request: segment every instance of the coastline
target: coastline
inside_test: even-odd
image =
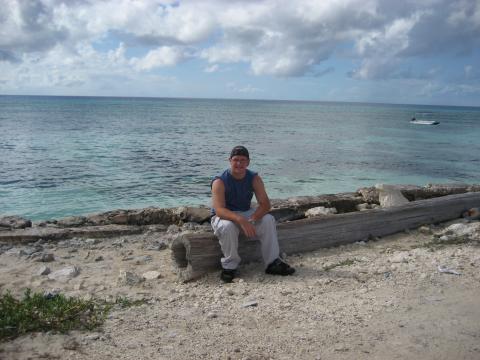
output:
[[[77,237],[100,238],[139,234],[146,232],[166,232],[169,227],[188,230],[209,231],[210,208],[204,206],[194,207],[182,206],[173,208],[159,208],[151,207],[142,209],[116,210],[84,216],[74,216],[52,220],[32,222],[31,220],[16,216],[6,216],[0,217],[0,242],[21,243],[27,243],[42,240],[58,240]],[[379,191],[374,187],[359,188],[356,192],[310,196],[303,196],[293,197],[281,200],[275,199],[271,200],[272,206],[271,213],[278,223],[297,220],[307,217],[307,212],[311,209],[320,207],[329,208],[335,208],[336,213],[346,213],[371,209],[379,206]],[[411,201],[427,199],[448,195],[480,191],[480,184],[428,184],[424,186],[406,185],[395,185],[396,189],[400,190],[404,197]]]

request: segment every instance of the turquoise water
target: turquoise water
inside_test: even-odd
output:
[[[282,101],[174,99],[0,96],[0,215],[18,214],[36,220],[83,214],[120,208],[165,207],[188,205],[209,204],[209,178],[226,167],[229,150],[235,145],[242,144],[249,148],[252,160],[250,167],[262,174],[271,198],[351,191],[380,182],[417,184],[453,182],[480,183],[480,108]],[[408,122],[415,112],[432,112],[435,119],[442,123],[437,126],[412,125]]]

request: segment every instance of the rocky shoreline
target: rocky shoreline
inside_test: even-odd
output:
[[[195,230],[209,231],[209,224],[210,210],[207,206],[191,207],[182,207],[172,208],[157,208],[153,207],[141,209],[117,210],[85,216],[73,216],[60,219],[34,222],[28,219],[16,216],[6,216],[0,217],[0,242],[28,243],[40,240],[50,240],[79,237],[100,238],[139,234],[146,231],[165,231],[171,226],[189,230]],[[334,209],[334,213],[343,213],[366,210],[380,206],[379,191],[376,187],[359,188],[356,192],[311,196],[303,196],[293,197],[282,200],[273,199],[271,213],[279,223],[317,215],[316,208]],[[480,185],[456,184],[429,184],[425,186],[399,185],[395,187],[410,201],[414,201],[455,194],[480,191]]]

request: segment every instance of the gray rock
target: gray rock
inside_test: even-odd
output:
[[[210,319],[217,318],[218,316],[218,314],[216,312],[212,311],[207,314],[207,318]]]
[[[72,338],[67,338],[62,345],[63,348],[67,350],[76,350],[79,346],[79,344],[76,339]]]
[[[258,304],[257,300],[250,300],[245,302],[241,305],[243,308],[250,307],[256,307]]]
[[[51,262],[55,260],[54,254],[50,253],[45,253],[40,256],[42,257],[39,257],[38,261],[43,262]]]
[[[133,272],[121,270],[118,279],[118,283],[121,285],[127,285],[131,286],[139,284],[144,281],[144,279]]]
[[[61,227],[78,227],[83,226],[87,224],[88,220],[86,217],[82,216],[70,216],[72,217],[68,217],[57,220],[56,224]]]
[[[186,222],[202,223],[206,221],[210,218],[210,208],[206,207],[179,207],[174,210],[174,215],[178,216],[179,219]]]
[[[80,271],[78,267],[71,265],[53,272],[48,275],[48,279],[55,280],[64,282],[69,280],[79,275]]]
[[[13,229],[22,229],[33,226],[31,220],[18,216],[3,216],[5,217],[0,217],[0,228]]]
[[[50,274],[51,272],[50,268],[46,267],[48,266],[42,265],[35,273],[35,275],[41,276]]]
[[[363,200],[367,203],[379,203],[379,194],[378,190],[374,187],[365,187],[357,190],[358,193],[362,195]]]

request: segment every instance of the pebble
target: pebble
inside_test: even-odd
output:
[[[87,335],[83,338],[86,340],[92,341],[97,340],[100,338],[100,334],[90,334],[92,335]]]
[[[226,293],[231,296],[235,295],[235,292],[231,289],[227,289]]]
[[[144,279],[133,272],[121,270],[118,279],[118,283],[122,285],[136,285],[142,282],[143,282]]]
[[[79,347],[79,343],[73,338],[69,338],[65,340],[65,341],[62,345],[63,348],[67,350],[75,350]]]
[[[50,274],[51,270],[46,266],[45,265],[41,266],[36,272],[36,276],[37,275],[41,276]]]
[[[53,272],[48,275],[48,278],[52,280],[63,281],[67,281],[79,275],[80,271],[81,270],[77,267],[72,265],[73,266],[68,266],[64,268],[57,270]]]
[[[431,228],[428,226],[421,226],[418,230],[420,233],[425,234],[431,234],[432,232]]]
[[[42,254],[38,261],[45,262],[53,262],[55,259],[54,254],[50,253],[46,253]]]
[[[213,312],[209,312],[207,315],[207,318],[211,319],[219,317],[218,316],[218,314],[216,312],[212,311]]]
[[[146,280],[152,280],[161,278],[161,273],[157,271],[148,271],[144,273],[143,272],[142,277]]]
[[[152,261],[152,256],[148,255],[146,255],[142,256],[136,257],[132,260],[134,260],[135,265],[144,265],[149,262]]]
[[[81,281],[81,282],[74,285],[74,290],[78,291],[79,290],[83,289],[84,288],[83,283],[83,281]]]
[[[92,245],[100,243],[100,240],[98,239],[86,239],[85,242],[85,244],[90,245]]]
[[[250,307],[256,307],[258,304],[259,303],[255,300],[251,300],[246,302],[245,302],[241,305],[243,308]]]

